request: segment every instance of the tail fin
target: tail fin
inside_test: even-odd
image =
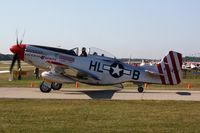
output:
[[[168,51],[170,52],[163,58],[159,64],[157,64],[158,70],[161,75],[160,77],[162,82],[162,84],[171,84],[169,85],[179,84],[181,81],[181,76],[182,60],[182,54],[177,52],[172,51]]]

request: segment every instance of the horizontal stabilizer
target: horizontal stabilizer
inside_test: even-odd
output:
[[[148,70],[145,70],[146,73],[157,76],[163,76],[165,75],[157,72],[156,72]]]

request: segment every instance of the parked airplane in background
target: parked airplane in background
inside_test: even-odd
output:
[[[182,66],[182,69],[191,70],[200,70],[200,62],[184,62]]]
[[[175,85],[181,83],[181,77],[182,55],[177,52],[171,51],[163,58],[161,62],[155,65],[133,66],[121,62],[113,56],[104,51],[94,48],[90,48],[88,53],[81,55],[85,56],[80,56],[77,48],[69,50],[58,48],[43,46],[36,45],[22,44],[22,40],[19,44],[18,42],[9,48],[14,54],[14,55],[10,69],[10,73],[11,72],[16,61],[18,62],[18,68],[22,67],[20,66],[20,59],[36,67],[45,69],[47,71],[41,73],[41,77],[45,80],[40,84],[40,90],[46,93],[52,90],[59,90],[62,86],[63,83],[73,83],[77,81],[83,83],[93,85],[121,85],[125,82],[130,82],[134,83],[138,85],[138,92],[143,92],[143,87],[144,83],[156,84],[171,85]]]

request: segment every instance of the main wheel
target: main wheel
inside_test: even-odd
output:
[[[138,87],[138,92],[141,93],[144,91],[143,87]]]
[[[54,90],[60,90],[62,88],[62,84],[60,83],[53,82],[51,85],[51,88]]]
[[[49,87],[48,83],[46,83],[43,81],[40,86],[40,91],[44,93],[49,93],[51,90],[51,84]]]

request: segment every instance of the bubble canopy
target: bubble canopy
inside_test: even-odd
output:
[[[87,54],[91,56],[99,56],[111,58],[115,58],[116,60],[116,57],[112,54],[104,50],[94,47],[89,47],[91,48],[87,49]],[[71,49],[70,52],[71,50],[74,54],[75,55],[77,56],[80,55],[81,50],[80,52],[78,47],[75,48]]]
[[[92,55],[101,56],[112,58],[116,58],[114,55],[104,50],[94,47],[90,47],[88,53],[88,55]]]

